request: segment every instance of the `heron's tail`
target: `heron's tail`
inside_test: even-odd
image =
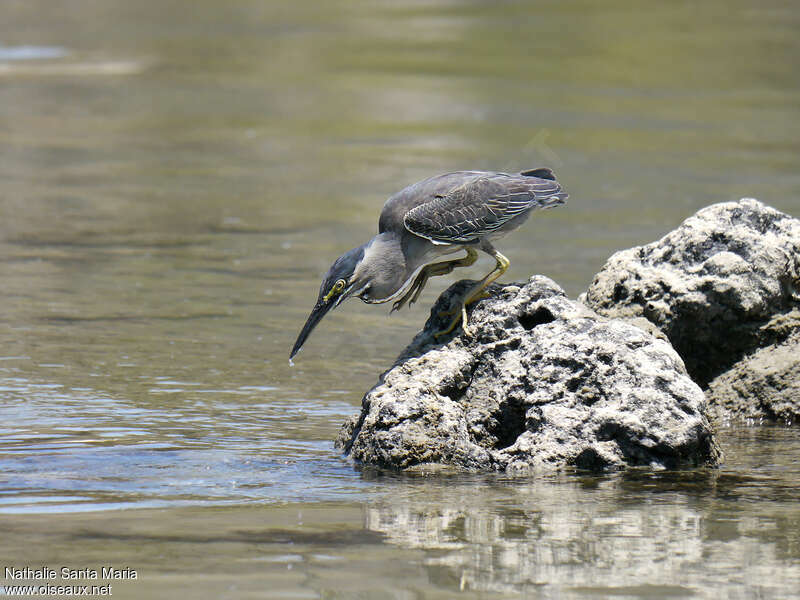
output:
[[[559,192],[541,200],[540,207],[544,209],[551,208],[565,204],[569,196],[566,192]]]
[[[568,197],[568,193],[562,191],[560,184],[557,181],[554,172],[549,168],[543,167],[520,172],[520,176],[533,177],[555,182],[555,190],[549,190],[555,193],[539,198],[539,208],[550,208],[565,204]],[[551,188],[553,187],[551,183]]]
[[[554,172],[549,168],[544,167],[523,171],[519,174],[523,176],[535,177],[548,180],[557,181]]]

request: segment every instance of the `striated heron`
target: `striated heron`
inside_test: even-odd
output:
[[[452,331],[460,320],[468,334],[465,306],[481,297],[485,288],[503,274],[509,266],[509,260],[495,249],[491,242],[520,226],[533,210],[563,205],[568,197],[549,168],[539,168],[515,174],[475,171],[462,171],[435,176],[407,187],[387,200],[379,217],[379,233],[369,241],[340,256],[329,269],[323,280],[316,303],[293,347],[290,358],[297,354],[314,328],[325,315],[347,298],[354,296],[369,304],[394,301],[393,311],[416,301],[430,277],[448,274],[455,268],[472,265],[477,259],[477,248],[496,258],[495,268],[466,292],[460,311],[455,311],[453,321],[441,334]],[[459,259],[435,262],[440,257],[463,249],[467,254]]]

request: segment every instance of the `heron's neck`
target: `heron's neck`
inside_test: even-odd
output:
[[[391,296],[401,288],[410,275],[408,271],[412,266],[407,264],[401,243],[400,236],[392,232],[385,232],[377,235],[364,246],[364,257],[360,265],[361,272],[358,277],[368,279],[371,283],[374,297],[387,298]]]

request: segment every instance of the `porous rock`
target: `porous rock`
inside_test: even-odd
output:
[[[783,343],[760,349],[736,363],[733,367],[711,381],[706,392],[710,405],[711,416],[722,422],[737,420],[752,421],[773,420],[788,424],[800,423],[800,333]]]
[[[456,307],[470,281],[457,282],[440,296],[425,327],[363,400],[361,413],[343,425],[336,445],[359,462],[404,469],[435,463],[468,470],[523,471],[576,467],[596,470],[617,469],[635,465],[672,468],[684,465],[716,464],[720,456],[707,419],[704,394],[688,376],[681,360],[669,344],[624,321],[605,319],[580,304],[569,300],[553,281],[536,275],[526,283],[490,287],[490,296],[470,307],[468,336],[459,328],[444,338],[435,337],[451,317],[439,313]]]
[[[643,317],[663,331],[683,359],[692,378],[704,387],[716,376],[754,350],[787,340],[800,322],[800,221],[751,198],[735,202],[715,204],[701,210],[657,242],[615,253],[595,277],[582,301],[602,315],[621,318]]]

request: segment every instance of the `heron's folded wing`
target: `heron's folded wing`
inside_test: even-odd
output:
[[[404,217],[404,225],[410,232],[440,244],[470,243],[494,232],[516,216],[532,209],[549,207],[564,203],[567,194],[561,192],[561,187],[557,181],[528,176],[494,175],[475,179],[410,210]]]

